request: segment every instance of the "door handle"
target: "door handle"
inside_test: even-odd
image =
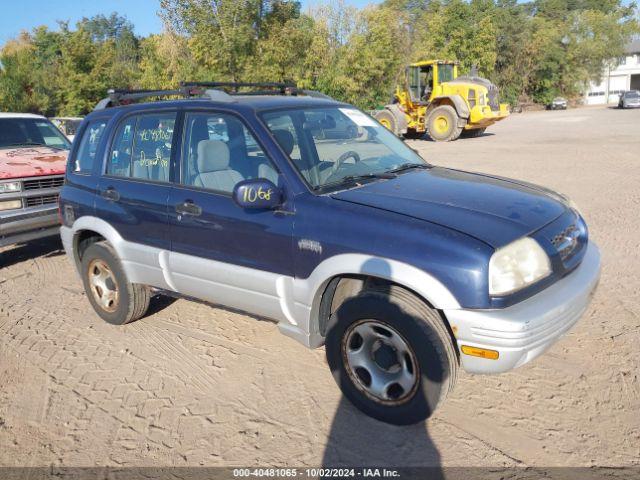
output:
[[[175,206],[175,209],[177,213],[185,215],[196,216],[200,216],[202,212],[202,208],[191,201],[188,200]]]
[[[109,200],[114,201],[118,201],[120,198],[120,194],[112,187],[108,187],[107,189],[101,192],[101,196],[106,199]]]

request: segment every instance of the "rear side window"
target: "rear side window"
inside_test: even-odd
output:
[[[107,174],[126,177],[130,176],[131,166],[131,158],[134,134],[137,117],[130,117],[119,125],[115,135],[107,167]]]
[[[93,167],[97,149],[107,123],[106,120],[96,120],[91,122],[90,122],[84,131],[75,161],[74,170],[76,172],[91,172]]]
[[[107,166],[107,174],[146,180],[166,182],[169,180],[169,169],[176,116],[176,112],[170,113],[140,115],[127,118],[118,126]]]

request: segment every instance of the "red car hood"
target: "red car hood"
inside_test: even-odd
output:
[[[43,146],[38,146],[34,147],[29,147],[7,148],[0,149],[0,179],[22,178],[35,176],[64,174],[66,167],[66,163],[68,152],[65,150],[61,150]]]

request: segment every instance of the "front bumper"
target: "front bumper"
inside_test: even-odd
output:
[[[53,204],[48,204],[41,206],[0,212],[0,247],[12,244],[30,241],[39,238],[55,235],[57,235],[59,230],[59,219],[57,211],[57,205]]]
[[[459,349],[464,345],[485,349],[499,351],[499,357],[495,360],[468,355],[460,353],[462,368],[471,373],[501,373],[520,366],[534,359],[554,343],[573,326],[586,310],[598,283],[600,272],[600,254],[597,246],[591,241],[582,262],[573,272],[541,292],[526,300],[507,308],[498,310],[445,310],[444,312],[455,334]]]

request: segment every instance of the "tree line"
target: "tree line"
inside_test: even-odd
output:
[[[391,0],[359,9],[334,0],[302,12],[299,2],[288,0],[161,0],[159,13],[165,26],[161,33],[138,38],[130,21],[116,13],[81,19],[73,28],[63,21],[55,31],[42,26],[6,42],[0,51],[0,110],[34,112],[50,115],[86,115],[110,88],[173,88],[182,80],[207,81],[292,81],[301,87],[314,89],[364,108],[376,108],[389,101],[396,82],[401,81],[406,63],[431,58],[458,60],[463,73],[476,66],[480,75],[490,79],[500,87],[502,101],[547,103],[556,95],[579,99],[590,81],[598,81],[607,62],[623,55],[624,45],[640,31],[635,4],[620,0],[533,0],[525,3],[517,0]]]

